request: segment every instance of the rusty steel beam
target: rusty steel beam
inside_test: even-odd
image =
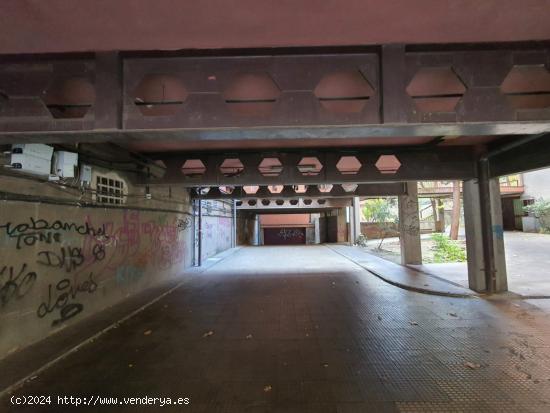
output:
[[[523,72],[510,77],[517,68],[531,67],[536,79],[547,78],[550,51],[546,46],[533,44],[532,48],[495,47],[491,50],[449,50],[387,45],[367,52],[319,54],[200,57],[172,55],[168,57],[149,55],[127,57],[118,52],[48,57],[5,58],[0,65],[0,143],[31,142],[55,143],[146,140],[185,141],[252,139],[334,139],[405,136],[528,134],[550,132],[550,110],[543,95],[549,93],[543,81],[526,83]],[[535,96],[534,105],[522,106],[521,99]],[[439,76],[437,83],[430,76]]]
[[[507,144],[494,148],[488,157],[489,178],[502,176],[550,167],[550,133],[537,135],[529,136],[521,140],[513,141]]]
[[[315,199],[309,198],[287,199],[282,199],[272,200],[263,198],[261,199],[249,199],[237,201],[236,209],[240,211],[252,211],[258,213],[264,212],[271,213],[283,213],[290,212],[295,213],[303,211],[308,213],[315,212],[325,211],[329,209],[339,208],[351,206],[352,202],[351,198],[330,199]]]
[[[322,142],[326,140],[339,140],[343,146],[348,139],[359,139],[367,144],[373,139],[397,137],[414,141],[417,137],[515,135],[536,134],[550,132],[550,120],[533,120],[531,121],[521,121],[461,123],[426,123],[343,125],[314,125],[299,127],[268,127],[197,129],[159,130],[128,130],[52,131],[4,132],[0,131],[0,144],[25,143],[47,143],[51,144],[98,143],[112,142],[122,145],[137,143],[181,144],[200,142],[228,142],[235,141],[253,142],[270,140],[275,141],[282,145],[295,140]],[[246,142],[241,148],[246,148]]]
[[[180,184],[185,186],[256,185],[362,183],[399,182],[414,180],[461,180],[475,177],[475,154],[470,147],[434,147],[430,145],[425,147],[401,148],[342,150],[325,151],[267,152],[186,153],[182,154],[172,153],[158,154],[151,158],[162,160],[167,168],[163,178],[143,180],[140,184]],[[280,164],[273,173],[259,171],[263,161],[277,159]],[[236,165],[237,159],[243,167],[229,172],[224,170],[225,161]],[[341,167],[352,159],[356,159],[359,170],[348,170]],[[187,164],[199,162],[205,167],[203,171],[186,170]],[[389,159],[398,163],[395,170],[388,170],[380,163]],[[313,159],[317,159],[322,169],[307,170],[308,164]],[[301,163],[306,166],[305,170],[300,170]]]
[[[340,198],[349,198],[355,196],[364,197],[391,196],[406,195],[406,186],[402,183],[399,182],[395,183],[373,184],[360,184],[353,188],[347,191],[340,185],[335,184],[330,186],[321,187],[309,185],[298,189],[306,190],[298,193],[293,185],[282,185],[278,187],[258,186],[258,188],[252,187],[244,187],[240,186],[222,190],[218,187],[209,187],[207,193],[202,193],[207,188],[193,188],[191,192],[192,198],[199,199],[288,199],[315,198],[331,199]],[[329,190],[324,193],[323,190]]]

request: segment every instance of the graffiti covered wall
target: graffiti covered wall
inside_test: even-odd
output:
[[[201,253],[203,261],[212,256],[218,253],[226,250],[232,247],[232,230],[233,226],[232,209],[233,207],[231,202],[223,201],[209,201],[203,201],[202,230],[202,251]]]
[[[0,359],[63,328],[141,291],[183,275],[184,269],[192,266],[195,242],[193,207],[188,190],[182,187],[154,185],[146,196],[144,187],[133,186],[125,179],[127,198],[124,205],[98,205],[92,192],[69,186],[59,185],[21,176],[0,176]],[[233,203],[221,201],[205,201],[203,208],[202,253],[204,259],[232,247]],[[93,167],[99,173],[107,173],[124,180],[126,175]]]
[[[187,227],[189,219],[185,214],[181,215],[134,210],[107,210],[96,208],[79,208],[4,201],[1,206],[0,239],[1,246],[0,261],[0,356],[48,334],[51,329],[111,305],[132,294],[176,275],[190,264],[191,253],[187,247],[191,231]]]

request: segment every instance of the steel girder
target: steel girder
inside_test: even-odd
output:
[[[295,188],[291,185],[280,186],[280,188],[276,188],[278,192],[272,192],[267,186],[258,186],[257,190],[247,192],[247,188],[242,186],[228,188],[229,190],[223,191],[218,187],[210,187],[206,193],[205,188],[196,188],[192,190],[192,197],[198,199],[265,199],[269,200],[290,199],[315,198],[329,199],[342,198],[349,198],[355,196],[364,197],[391,196],[406,195],[406,186],[402,183],[385,183],[383,184],[358,184],[353,190],[347,191],[340,185],[330,185],[330,187],[320,188],[327,191],[321,191],[318,186],[305,186],[302,192],[297,192]]]
[[[247,185],[324,184],[397,182],[416,180],[453,180],[470,179],[475,177],[475,154],[471,147],[428,147],[344,150],[323,151],[269,152],[186,153],[182,154],[157,154],[152,158],[162,160],[167,169],[163,178],[143,180],[142,184],[169,184],[176,183],[188,186],[218,186],[222,185],[239,186]],[[273,169],[262,170],[261,165],[267,160],[276,161]],[[228,161],[234,166],[225,167]]]
[[[540,133],[550,130],[550,109],[540,96],[549,92],[541,82],[546,82],[550,57],[549,48],[534,44],[527,47],[495,46],[492,50],[468,47],[447,50],[389,45],[354,53],[272,55],[200,57],[146,55],[128,58],[117,52],[82,55],[5,57],[0,65],[0,143],[27,142],[85,142],[149,140],[297,139],[312,139],[381,136],[411,136],[521,134]],[[542,85],[540,90],[525,85],[518,70],[529,67],[537,80],[528,84]],[[536,95],[535,104],[522,106],[522,101]]]

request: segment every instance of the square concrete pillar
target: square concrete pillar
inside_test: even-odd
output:
[[[463,203],[465,226],[468,274],[468,278],[469,288],[475,291],[480,292],[486,291],[486,285],[484,268],[483,245],[479,186],[476,180],[463,181]]]
[[[348,234],[347,211],[347,207],[342,207],[337,210],[338,215],[337,216],[337,242],[340,243],[348,242]]]
[[[359,197],[354,197],[352,200],[352,205],[350,217],[350,230],[351,236],[350,243],[353,245],[361,233],[361,223],[360,219],[361,215],[360,207],[360,201]]]
[[[407,195],[398,195],[400,245],[401,249],[401,262],[403,265],[412,264],[422,265],[422,259],[419,216],[418,198],[417,181],[406,182],[407,190]]]
[[[478,292],[490,291],[495,292],[502,292],[507,291],[507,276],[504,246],[500,187],[498,179],[489,179],[487,186],[489,190],[487,194],[481,193],[482,189],[477,180],[464,181],[463,188],[464,210],[468,264],[468,272],[469,288]],[[489,218],[489,223],[482,215],[485,209]],[[485,244],[492,246],[490,251],[485,251]],[[488,279],[493,285],[488,288],[487,283]],[[492,260],[494,264],[486,263],[488,259]],[[484,226],[486,229],[484,234]]]

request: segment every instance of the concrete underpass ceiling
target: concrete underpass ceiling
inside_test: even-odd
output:
[[[550,26],[548,20],[550,9],[548,0],[490,0],[478,1],[404,0],[390,1],[384,0],[274,1],[242,0],[238,1],[210,0],[191,2],[168,0],[103,0],[75,2],[71,0],[51,0],[47,2],[30,2],[4,1],[0,15],[0,52],[5,54],[113,50],[160,50],[271,47],[366,45],[397,43],[445,43],[492,42],[543,40],[550,38]]]

